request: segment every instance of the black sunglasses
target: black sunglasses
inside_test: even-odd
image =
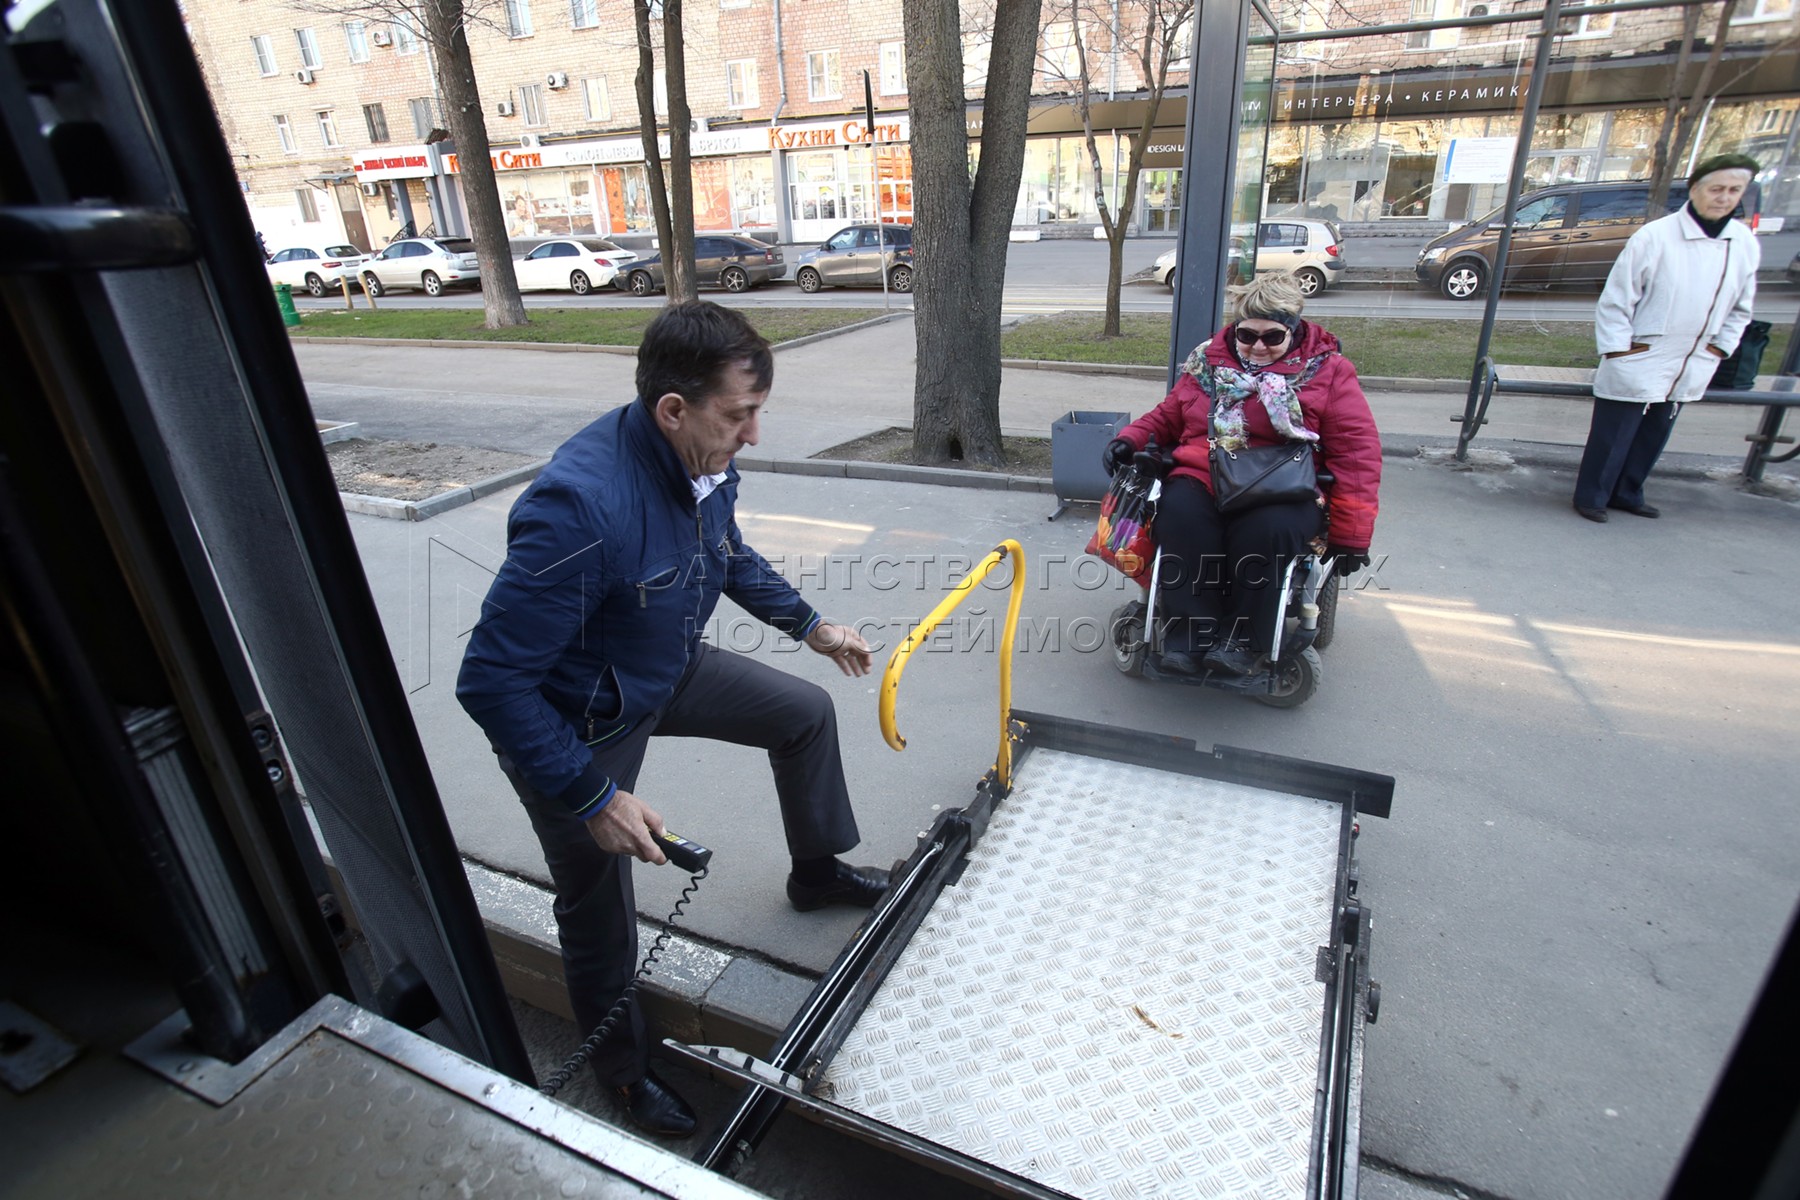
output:
[[[1283,344],[1291,335],[1290,331],[1284,328],[1259,332],[1245,328],[1240,325],[1235,328],[1234,335],[1237,342],[1244,346],[1250,346],[1260,342],[1266,347],[1273,349]]]

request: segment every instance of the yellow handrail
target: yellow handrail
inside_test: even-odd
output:
[[[898,752],[907,745],[897,729],[895,712],[899,682],[908,657],[952,609],[1005,558],[1012,557],[1013,567],[1008,611],[1000,645],[1000,737],[995,766],[998,784],[1003,793],[1010,782],[1011,748],[1008,726],[1010,706],[1012,650],[1023,594],[1026,571],[1022,548],[1016,540],[1006,539],[980,561],[891,655],[883,676],[879,698],[879,719],[885,741]]]

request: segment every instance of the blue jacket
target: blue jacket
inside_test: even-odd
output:
[[[585,819],[610,801],[618,786],[594,764],[591,748],[619,737],[669,700],[723,591],[752,615],[800,640],[821,618],[766,561],[744,544],[733,516],[739,477],[733,466],[726,481],[698,504],[682,461],[642,405],[634,402],[605,415],[569,439],[515,504],[509,516],[507,558],[493,582],[465,653],[456,691],[461,704],[533,787]]]

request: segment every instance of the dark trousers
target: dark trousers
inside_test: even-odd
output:
[[[1632,508],[1644,504],[1644,485],[1670,436],[1680,406],[1670,403],[1645,404],[1596,398],[1588,438],[1580,466],[1574,494],[1574,506],[1586,508],[1606,508],[1609,504]]]
[[[1314,500],[1267,505],[1227,515],[1219,513],[1208,489],[1193,477],[1175,476],[1165,480],[1155,522],[1156,541],[1164,552],[1156,607],[1170,622],[1165,628],[1165,650],[1200,651],[1225,638],[1248,639],[1255,648],[1265,651],[1272,643],[1281,583],[1290,560],[1310,552],[1310,542],[1323,528],[1323,512]]]
[[[595,759],[621,788],[634,793],[650,736],[706,737],[767,750],[789,850],[794,858],[815,858],[846,852],[860,841],[844,778],[833,703],[824,689],[761,663],[702,643],[667,705],[614,742],[594,747]],[[582,821],[526,783],[503,753],[499,764],[523,802],[541,844],[556,893],[554,906],[572,1010],[584,1038],[598,1026],[636,972],[638,945],[631,858],[602,852]],[[624,1085],[644,1076],[650,1045],[639,1007],[635,1002],[591,1061],[602,1086]],[[679,799],[681,780],[667,779],[656,784],[645,802],[663,814]]]

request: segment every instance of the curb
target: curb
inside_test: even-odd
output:
[[[595,353],[635,356],[638,348],[634,346],[617,346],[574,343],[457,339],[438,339],[363,337],[345,337],[325,335],[307,335],[295,336],[290,334],[290,342],[296,344],[348,345],[486,349],[515,349],[552,352]],[[843,326],[805,335],[772,345],[774,351],[798,347],[913,315],[911,307]]]
[[[739,470],[784,474],[940,485],[981,490],[1002,490],[1049,494],[1053,491],[1053,481],[1048,477],[1013,475],[963,469],[866,462],[857,460],[800,459],[768,459],[739,456],[734,462]]]
[[[419,501],[412,501],[339,491],[346,512],[409,521],[422,521],[521,483],[534,479],[550,461],[544,459],[491,476],[474,484],[459,488]]]

